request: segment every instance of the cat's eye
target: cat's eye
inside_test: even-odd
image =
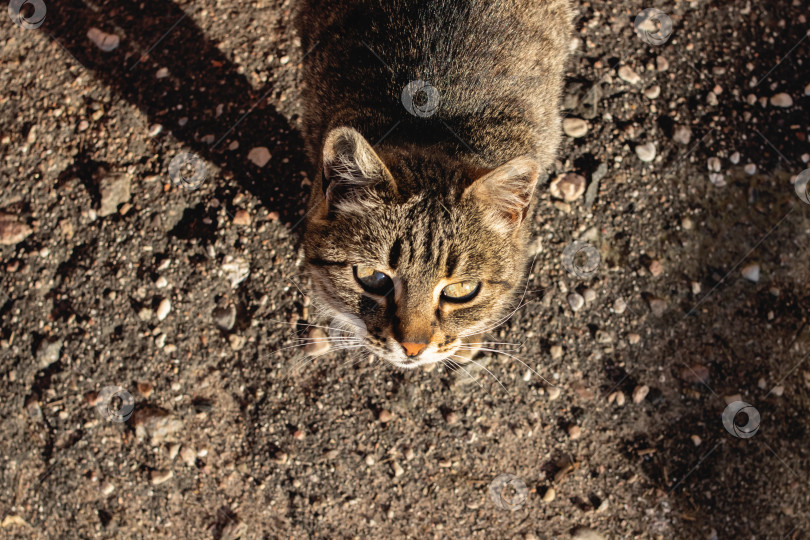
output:
[[[442,298],[454,302],[467,302],[473,299],[479,291],[480,287],[480,282],[472,281],[464,281],[446,286],[442,291]]]
[[[393,281],[389,276],[384,273],[380,272],[369,266],[359,265],[354,267],[355,278],[365,291],[370,293],[383,296],[388,294],[393,291],[394,286]]]

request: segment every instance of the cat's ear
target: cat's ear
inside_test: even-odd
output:
[[[540,167],[536,160],[528,156],[517,157],[476,179],[465,191],[464,196],[477,198],[487,210],[487,218],[494,227],[504,232],[511,233],[518,229],[525,219],[531,204],[534,193],[539,179]]]
[[[380,187],[396,190],[389,171],[366,139],[356,130],[346,127],[339,127],[329,132],[324,144],[322,159],[323,167],[321,183],[326,205],[330,207],[351,205],[362,200],[365,188]]]

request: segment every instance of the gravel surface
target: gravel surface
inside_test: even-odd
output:
[[[789,538],[810,537],[810,329],[809,324],[810,201],[806,194],[810,108],[806,4],[798,0],[708,2],[701,0],[662,5],[673,25],[664,44],[634,28],[640,2],[580,2],[563,103],[567,136],[550,177],[560,183],[542,189],[524,302],[491,339],[504,343],[461,369],[399,371],[356,353],[330,351],[319,344],[318,311],[301,268],[299,234],[312,174],[300,137],[299,81],[302,52],[291,21],[294,1],[45,0],[48,15],[21,28],[6,19],[0,28],[0,126],[0,525],[2,538]]]

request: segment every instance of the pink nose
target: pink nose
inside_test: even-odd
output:
[[[426,348],[427,344],[425,343],[417,343],[403,342],[401,344],[405,351],[407,356],[412,357],[417,355]]]

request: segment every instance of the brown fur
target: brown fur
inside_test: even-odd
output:
[[[317,297],[333,316],[357,316],[365,327],[365,347],[404,368],[421,363],[405,358],[399,343],[431,343],[425,358],[435,361],[455,352],[460,342],[498,322],[512,306],[525,266],[525,245],[538,177],[554,158],[560,136],[558,104],[563,66],[569,41],[570,9],[567,0],[438,0],[421,2],[346,0],[326,2],[311,0],[303,3],[297,25],[305,49],[304,124],[309,151],[319,170],[313,190],[304,246]],[[402,103],[402,90],[415,79],[431,84],[439,98],[434,114],[412,114]],[[364,292],[353,276],[353,266],[366,265],[393,277],[394,287],[388,296],[376,296]],[[441,286],[465,280],[482,281],[480,293],[467,304],[455,304],[437,298]]]

